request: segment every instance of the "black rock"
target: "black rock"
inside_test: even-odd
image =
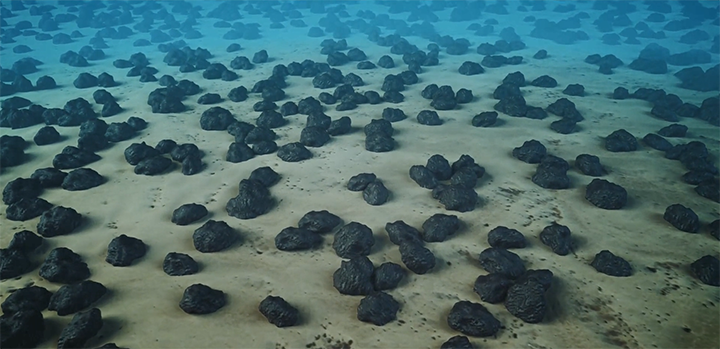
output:
[[[70,234],[74,230],[82,224],[82,215],[77,212],[74,209],[60,206],[56,206],[43,213],[37,226],[37,230],[38,234],[44,237],[51,237]]]
[[[330,136],[327,131],[323,128],[315,126],[311,126],[309,127],[305,127],[301,132],[300,143],[306,146],[311,147],[320,147],[327,143],[330,139]]]
[[[332,246],[338,256],[342,258],[351,259],[369,255],[375,242],[372,231],[369,227],[357,222],[350,222],[339,229],[335,234]]]
[[[488,242],[490,246],[497,248],[505,249],[514,248],[524,248],[526,245],[526,241],[524,235],[519,231],[502,226],[498,226],[490,231],[488,234]]]
[[[546,189],[565,189],[569,188],[570,182],[566,172],[569,168],[569,164],[563,159],[550,155],[544,157],[538,166],[535,174],[531,178],[532,182]]]
[[[720,240],[720,219],[716,219],[716,220],[709,224],[708,227],[711,236],[712,236],[719,240]],[[12,241],[11,244],[12,246]]]
[[[352,258],[348,261],[341,261],[341,266],[333,274],[333,285],[341,294],[350,295],[367,295],[374,292],[374,287],[372,282],[374,267],[371,261],[366,256]]]
[[[688,126],[677,124],[671,124],[661,129],[657,132],[660,136],[669,137],[685,137],[688,130]]]
[[[268,188],[272,186],[278,182],[281,176],[269,167],[265,166],[264,167],[260,167],[252,171],[248,179],[250,180],[259,182]]]
[[[251,219],[263,214],[267,213],[274,203],[269,191],[263,183],[255,180],[249,180],[243,179],[239,185],[239,192],[237,196],[229,200],[226,205],[226,211],[232,216],[241,219]]]
[[[88,73],[84,72],[80,73],[78,77],[73,81],[73,85],[77,88],[80,89],[98,86],[98,78]]]
[[[410,168],[409,173],[410,178],[412,179],[420,186],[427,189],[434,189],[438,184],[437,178],[433,172],[429,170],[426,166],[420,165],[415,165]]]
[[[185,204],[173,211],[172,217],[171,221],[178,225],[187,225],[195,222],[206,216],[208,213],[208,211],[203,205],[191,203],[189,204]]]
[[[5,185],[2,195],[3,203],[8,204],[12,204],[17,202],[24,198],[37,198],[42,192],[43,188],[39,180],[30,178],[16,178]]]
[[[396,288],[398,285],[406,275],[406,271],[399,265],[391,262],[386,262],[375,268],[373,275],[373,284],[376,291],[390,290]]]
[[[357,316],[358,320],[371,323],[377,326],[382,326],[396,319],[396,313],[399,311],[400,305],[392,296],[384,292],[373,292],[362,299],[357,309]]]
[[[525,273],[525,268],[523,263],[519,256],[505,249],[491,247],[481,252],[479,258],[480,265],[487,271],[490,273],[495,273],[505,275],[513,279],[516,278]]]
[[[428,249],[417,243],[409,242],[407,243],[401,243],[399,249],[402,261],[408,269],[415,273],[420,275],[425,274],[435,267],[436,261],[434,254]]]
[[[460,301],[455,303],[450,312],[447,319],[449,327],[466,335],[476,337],[486,337],[493,336],[499,331],[501,324],[485,307],[478,303],[474,303],[467,301]]]
[[[442,125],[442,121],[437,113],[437,112],[429,110],[423,110],[418,113],[417,118],[418,123],[425,125],[433,126]]]
[[[87,264],[83,262],[80,256],[69,249],[61,247],[52,250],[46,258],[40,268],[39,275],[50,282],[67,283],[74,283],[88,278],[90,274]]]
[[[532,279],[520,280],[509,288],[507,294],[505,301],[505,307],[510,313],[527,323],[538,323],[542,321],[545,315],[547,307],[547,302],[545,298],[545,292],[546,290],[542,284]]]
[[[385,229],[391,242],[394,244],[399,246],[405,244],[415,244],[422,245],[423,243],[421,238],[420,233],[417,229],[411,226],[400,220],[385,225]]]
[[[321,244],[323,240],[321,236],[317,233],[306,229],[300,228],[289,227],[282,230],[275,238],[275,247],[282,251],[298,251],[311,249]]]
[[[620,209],[626,205],[627,201],[627,191],[622,187],[616,184],[607,181],[603,179],[594,179],[591,183],[587,185],[586,190],[585,198],[590,202],[597,207],[610,210]]]
[[[480,275],[475,281],[473,289],[475,293],[477,293],[484,302],[495,304],[499,303],[505,300],[508,290],[513,283],[512,279],[505,275],[496,273],[492,273],[487,275]]]
[[[553,251],[555,253],[562,256],[567,255],[572,249],[572,243],[571,232],[568,227],[553,222],[551,225],[545,227],[540,234],[540,239],[542,243],[550,247]]]
[[[105,179],[100,174],[89,168],[81,168],[70,171],[63,181],[62,186],[63,189],[71,191],[85,190],[96,187],[104,183]]]
[[[42,341],[45,330],[42,313],[36,310],[27,310],[11,313],[5,313],[0,319],[0,328],[2,328],[3,335],[0,340],[0,344],[4,348],[31,348],[36,346]]]
[[[234,142],[230,144],[228,151],[226,155],[226,161],[233,163],[237,163],[246,161],[251,159],[255,157],[255,152],[246,143],[242,142]]]
[[[313,232],[321,234],[331,232],[336,227],[342,223],[342,219],[326,210],[320,211],[311,211],[305,214],[298,222],[298,227]]]
[[[450,236],[456,233],[460,227],[460,221],[457,216],[437,213],[433,215],[424,222],[422,226],[423,229],[420,235],[425,242],[441,242],[446,240]]]
[[[461,65],[458,70],[458,72],[462,75],[470,76],[473,75],[477,75],[483,73],[484,73],[484,69],[479,63],[468,61],[464,61]]]
[[[52,296],[49,303],[48,310],[56,311],[59,316],[69,315],[80,311],[89,306],[101,298],[107,291],[106,287],[97,282],[87,280],[74,284],[61,286]]]
[[[673,148],[672,144],[664,138],[654,133],[650,133],[643,137],[643,142],[650,147],[657,150],[662,151],[667,151]]]
[[[222,221],[209,220],[193,232],[193,243],[196,249],[201,252],[206,253],[218,252],[226,249],[232,245],[237,239],[236,233],[226,222]]]
[[[280,147],[277,152],[277,156],[282,160],[288,162],[297,162],[309,159],[313,156],[311,152],[302,144],[297,142],[286,144]]]
[[[59,349],[80,348],[84,347],[86,342],[93,337],[97,335],[103,326],[103,323],[100,310],[96,308],[93,308],[87,311],[75,314],[69,324],[64,328],[59,337],[57,346]]]
[[[405,113],[400,109],[396,108],[384,108],[382,114],[383,119],[388,121],[391,122],[397,122],[405,119],[406,117]]]
[[[390,194],[389,190],[388,190],[380,180],[377,179],[370,183],[369,183],[363,191],[363,199],[369,204],[374,206],[381,205],[387,202]]]
[[[107,129],[105,135],[108,141],[115,142],[119,142],[127,140],[133,137],[135,133],[135,129],[126,122],[121,122],[119,123],[113,123],[109,124]],[[112,104],[113,103],[108,103],[104,107]]]
[[[585,93],[584,86],[579,84],[569,84],[563,91],[563,93],[572,96],[577,96],[581,97],[585,95]]]
[[[457,335],[450,338],[441,345],[440,349],[475,349],[475,348],[466,336]]]
[[[12,249],[0,249],[0,280],[4,280],[20,276],[34,269],[32,262],[24,252],[20,250]]]
[[[7,250],[13,250],[24,253],[28,253],[32,252],[42,245],[44,239],[43,238],[28,230],[23,230],[14,234],[12,239],[8,245]]]
[[[539,87],[552,88],[557,86],[557,81],[553,78],[547,75],[544,75],[537,78],[530,83],[533,86]]]
[[[539,141],[535,140],[531,140],[523,143],[522,147],[517,147],[513,149],[512,155],[516,158],[527,163],[533,164],[536,163],[540,163],[543,158],[547,155],[547,151],[544,145],[542,145]]]
[[[390,56],[386,55],[384,55],[379,58],[378,63],[377,65],[383,68],[387,69],[394,68],[395,66],[394,60]]]
[[[280,328],[289,327],[298,324],[299,320],[299,311],[282,298],[269,295],[260,303],[259,308],[260,313],[267,318],[270,323]]]
[[[36,286],[29,286],[13,291],[2,303],[2,310],[5,315],[9,315],[20,312],[27,311],[36,311],[40,312],[44,310],[48,307],[52,294],[53,293],[42,287]]]
[[[203,130],[227,130],[228,126],[236,121],[231,112],[224,108],[220,107],[211,107],[202,113],[200,120],[200,125]]]
[[[185,289],[183,296],[179,304],[180,308],[185,312],[189,314],[207,314],[216,312],[226,304],[225,295],[222,291],[213,289],[203,284],[194,284]]]
[[[699,280],[705,284],[716,287],[720,286],[720,260],[716,257],[710,255],[706,255],[697,260],[690,265],[690,268],[693,273]]]
[[[151,158],[160,155],[160,152],[154,148],[149,146],[143,142],[141,143],[134,143],[127,147],[124,152],[124,156],[126,160],[129,164],[134,166],[138,164],[143,160]]]
[[[191,275],[197,273],[199,269],[197,262],[193,258],[186,254],[173,252],[169,252],[166,256],[163,262],[163,271],[167,274],[171,276],[176,276]]]
[[[667,207],[663,216],[666,221],[671,224],[679,230],[691,233],[697,233],[700,228],[700,224],[699,219],[692,209],[691,209],[679,204],[674,204]]]
[[[150,176],[160,174],[164,172],[173,165],[171,160],[163,156],[158,155],[142,160],[136,165],[134,169],[134,173],[139,174],[146,175]]]
[[[50,209],[53,205],[41,198],[22,198],[22,199],[8,206],[6,210],[6,219],[13,221],[25,221],[39,216],[44,212]]]
[[[375,174],[369,173],[361,173],[350,178],[347,184],[348,190],[355,191],[363,191],[370,183],[374,182],[377,178]]]
[[[591,176],[601,176],[604,174],[604,170],[602,166],[599,161],[599,157],[587,154],[579,154],[575,161],[575,166],[582,172],[586,175]]]
[[[144,256],[146,252],[146,246],[140,239],[129,237],[124,234],[122,234],[111,241],[108,246],[108,252],[105,261],[114,266],[130,266],[133,262],[135,260]]]
[[[443,204],[447,210],[451,210],[461,212],[468,212],[473,210],[477,204],[478,200],[478,195],[472,188],[456,185],[450,185],[438,192],[438,198],[441,204]]]
[[[616,256],[607,250],[604,250],[596,254],[594,259],[590,265],[594,267],[597,271],[611,276],[622,277],[632,276],[632,269],[629,263],[621,257]]]

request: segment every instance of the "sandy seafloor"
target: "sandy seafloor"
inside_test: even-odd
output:
[[[670,123],[649,116],[650,104],[639,100],[611,100],[609,96],[617,86],[661,88],[697,105],[714,94],[681,89],[672,73],[682,68],[670,66],[668,75],[652,75],[627,69],[627,65],[650,40],[641,38],[642,45],[605,46],[591,23],[597,12],[582,27],[593,39],[571,47],[527,36],[532,27],[521,20],[528,14],[556,20],[572,14],[515,12],[507,16],[484,14],[478,22],[496,17],[496,31],[512,25],[528,47],[510,54],[524,56],[523,65],[488,69],[482,75],[462,76],[456,70],[464,60],[481,61],[474,49],[479,43],[499,40],[498,36],[477,37],[464,30],[470,23],[436,22],[439,33],[470,39],[470,52],[459,57],[441,53],[439,66],[425,67],[418,84],[407,87],[401,104],[363,105],[346,113],[325,107],[330,117],[351,116],[356,132],[335,138],[323,148],[311,148],[314,158],[298,163],[285,163],[273,154],[234,164],[224,160],[232,135],[200,130],[199,115],[210,106],[197,105],[197,95],[184,100],[189,110],[179,114],[152,114],[145,100],[158,83],[141,83],[110,63],[142,50],[160,73],[196,82],[205,91],[223,95],[238,85],[249,87],[270,75],[273,65],[305,60],[326,61],[320,50],[321,38],[307,38],[307,28],[270,29],[266,17],[245,15],[244,23],[261,23],[262,40],[223,41],[224,30],[211,27],[217,19],[199,18],[203,39],[185,40],[190,46],[208,48],[215,56],[209,61],[227,64],[237,55],[250,56],[266,48],[272,60],[249,71],[236,71],[242,78],[233,82],[203,79],[200,72],[183,74],[161,62],[164,55],[154,47],[131,48],[132,41],[150,36],[139,32],[121,43],[108,39],[107,58],[80,69],[58,63],[59,54],[85,46],[95,29],[79,29],[86,37],[72,44],[56,46],[24,37],[15,38],[35,51],[15,56],[8,44],[0,54],[3,66],[30,55],[46,63],[30,79],[49,74],[60,84],[59,89],[18,94],[46,107],[61,107],[71,98],[82,97],[92,102],[94,88],[78,90],[71,83],[81,71],[112,74],[121,85],[108,89],[125,111],[104,121],[119,122],[136,115],[150,124],[135,137],[97,153],[104,159],[89,166],[108,179],[104,185],[85,191],[44,190],[41,197],[54,204],[73,208],[84,216],[84,224],[70,235],[46,239],[43,253],[35,255],[38,265],[51,248],[65,246],[80,254],[91,270],[91,278],[110,290],[97,304],[105,323],[99,335],[86,344],[91,347],[113,342],[127,348],[280,348],[325,347],[352,340],[352,348],[435,348],[456,333],[445,322],[452,305],[459,300],[481,301],[471,288],[476,277],[486,273],[477,263],[477,255],[488,246],[487,232],[498,225],[519,229],[529,241],[528,248],[516,250],[528,269],[547,268],[554,273],[547,316],[541,324],[526,324],[509,314],[502,304],[483,304],[504,324],[496,338],[470,338],[476,348],[668,348],[715,347],[719,346],[720,292],[691,276],[689,264],[704,255],[718,253],[718,242],[706,233],[688,234],[675,229],[661,218],[666,207],[677,202],[694,209],[704,225],[719,217],[718,204],[697,195],[680,178],[686,169],[645,145],[630,154],[605,151],[603,137],[622,127],[639,138]],[[372,228],[377,242],[369,258],[377,265],[389,260],[402,265],[397,247],[389,242],[383,226],[398,219],[417,227],[434,213],[454,213],[464,222],[460,232],[446,242],[427,245],[439,260],[435,269],[425,275],[409,274],[399,287],[389,292],[401,305],[397,320],[381,327],[357,321],[356,309],[361,297],[340,295],[332,286],[332,274],[342,261],[331,248],[332,236],[326,236],[323,247],[307,252],[281,252],[274,247],[274,237],[283,227],[294,226],[305,212],[324,209]],[[603,178],[627,188],[630,202],[624,209],[613,211],[598,209],[584,199],[584,186],[593,179],[571,168],[571,190],[546,190],[530,182],[535,167],[511,157],[512,149],[531,139],[540,140],[554,154],[570,161],[583,152],[598,155],[609,173]],[[545,107],[562,96],[571,99],[585,118],[579,132],[564,136],[548,129],[555,116],[539,121],[500,115],[501,123],[491,128],[470,128],[470,118],[497,103],[490,95],[506,74],[520,70],[529,81],[545,73],[559,80],[558,88],[523,87],[529,105]],[[407,176],[410,166],[423,163],[435,153],[454,161],[462,154],[469,154],[488,171],[476,188],[482,203],[471,213],[449,212]],[[205,154],[206,169],[194,176],[184,176],[178,169],[153,177],[136,175],[122,154],[133,141],[154,145],[164,138],[195,143]],[[278,203],[270,212],[250,221],[227,216],[224,204],[237,194],[238,182],[260,166],[270,166],[283,177],[270,191]],[[429,83],[472,89],[476,100],[453,111],[438,111],[445,124],[434,128],[416,123],[416,113],[431,106],[419,93]],[[409,118],[393,124],[398,148],[388,153],[366,152],[361,128],[388,107],[402,108]],[[204,254],[194,250],[191,235],[206,219],[223,220],[239,231],[244,241],[221,253]],[[78,128],[56,127],[64,137],[61,143],[27,148],[31,160],[0,173],[1,185],[17,177],[29,177],[35,169],[51,166],[52,157],[68,145],[76,145]],[[186,315],[178,306],[184,288],[198,282],[226,292],[227,305],[213,315]],[[109,241],[122,233],[141,239],[149,247],[147,255],[129,267],[114,267],[104,261]],[[349,177],[362,172],[375,172],[393,194],[385,205],[374,207],[344,187]],[[269,294],[281,296],[301,311],[302,320],[299,326],[281,329],[269,324],[256,307]],[[539,241],[537,234],[554,220],[572,229],[575,253],[559,257]],[[635,273],[629,278],[615,278],[596,272],[588,263],[604,248],[630,261]],[[199,274],[170,278],[161,269],[167,252],[187,252],[202,265]],[[718,128],[696,119],[683,119],[689,130],[686,139],[669,139],[674,143],[702,140],[717,157],[720,138]],[[367,83],[357,91],[379,90],[385,75],[406,69],[397,55],[395,69],[358,70],[353,63],[339,67],[344,74],[355,72]],[[190,202],[204,204],[211,214],[188,227],[169,222],[173,209]],[[611,75],[603,75],[582,60],[591,53],[613,53],[626,63]],[[36,271],[0,284],[0,300],[12,290],[35,283],[55,292],[61,285],[41,280]],[[72,318],[45,311],[46,337],[39,347],[55,347],[60,331]],[[219,105],[232,111],[238,120],[253,122],[258,114],[251,107],[260,97],[252,93],[246,102],[234,103],[226,99]],[[311,87],[311,79],[288,76],[287,102],[322,92]],[[372,62],[389,52],[355,31],[347,40],[349,46],[361,48]],[[2,206],[0,245],[6,247],[15,231],[35,228],[38,218],[18,223],[6,220]],[[306,116],[295,115],[278,132],[278,145],[298,140]],[[658,42],[677,53],[694,47],[676,42],[684,32],[666,32],[668,39]],[[585,85],[586,97],[569,97],[560,92],[571,82]],[[30,140],[42,124],[30,128],[0,131]],[[321,16],[304,11],[304,22],[313,27]],[[239,42],[244,50],[230,54],[224,51],[231,42]],[[542,61],[531,58],[538,49],[546,49],[550,56]],[[635,22],[648,16],[640,3],[638,12],[629,15]],[[385,7],[363,2],[363,6],[381,14]],[[415,37],[407,38],[424,50],[428,41]],[[72,22],[61,26],[68,33],[76,28]],[[352,16],[361,7],[347,5]],[[578,10],[589,10],[590,4],[578,4]],[[202,2],[207,12],[215,3]],[[447,20],[449,9],[437,14]],[[23,17],[7,18],[11,25]]]

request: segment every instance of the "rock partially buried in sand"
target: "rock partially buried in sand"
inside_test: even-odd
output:
[[[572,250],[572,243],[571,232],[568,227],[555,223],[554,223],[549,226],[545,227],[540,234],[540,239],[542,243],[550,247],[553,251],[555,253],[562,256],[567,255]]]
[[[450,236],[456,233],[460,227],[460,221],[457,216],[438,213],[432,216],[425,221],[422,226],[423,230],[420,234],[423,240],[427,242],[443,242]]]
[[[462,212],[468,212],[474,210],[479,199],[477,194],[473,189],[458,185],[451,185],[447,186],[443,185],[437,187],[433,192],[433,197],[435,197],[444,205],[447,210]]]
[[[11,313],[7,313],[0,318],[0,325],[3,330],[3,335],[0,339],[0,345],[4,348],[34,348],[41,342],[44,336],[45,326],[41,312],[34,310],[27,310]]]
[[[207,314],[216,312],[226,304],[225,295],[222,291],[213,289],[203,284],[193,284],[187,288],[184,292],[182,299],[179,304],[180,308],[185,312],[189,314]]]
[[[441,345],[440,349],[475,349],[474,347],[466,336],[457,335],[450,338]]]
[[[532,182],[546,189],[567,189],[571,184],[566,172],[570,167],[566,160],[552,155],[549,155],[544,157],[538,166],[536,173],[531,177]]]
[[[13,221],[24,221],[32,219],[39,216],[44,212],[53,207],[53,205],[42,198],[21,198],[19,201],[9,205],[6,210],[6,219]]]
[[[280,180],[280,175],[271,168],[267,166],[263,166],[265,167],[260,167],[252,171],[248,179],[259,182],[268,188],[276,184]]]
[[[504,275],[510,278],[514,279],[525,273],[525,267],[522,261],[518,255],[505,249],[492,247],[482,251],[479,256],[479,264],[489,273],[494,273]]]
[[[17,202],[24,198],[37,198],[42,192],[43,188],[39,180],[30,178],[16,178],[5,185],[2,195],[3,203],[9,205]]]
[[[370,254],[371,250],[375,243],[375,241],[372,230],[365,225],[357,222],[350,222],[338,230],[335,234],[332,246],[338,256],[342,258],[352,259],[358,257],[366,256]]]
[[[132,265],[133,261],[144,256],[146,252],[146,246],[140,239],[129,237],[124,234],[122,234],[111,241],[108,246],[108,252],[105,261],[114,266],[127,266]]]
[[[594,267],[597,271],[610,276],[623,277],[632,276],[632,267],[627,261],[622,258],[615,255],[608,250],[604,250],[596,254],[594,259],[590,265]]]
[[[166,256],[163,262],[163,271],[167,274],[171,276],[176,276],[191,275],[197,273],[199,269],[198,263],[194,259],[188,255],[183,253],[169,252]]]
[[[612,210],[622,209],[627,203],[627,191],[622,187],[618,185],[602,179],[594,179],[591,183],[587,185],[586,190],[585,198],[595,206],[603,209]]]
[[[225,222],[221,221],[210,220],[194,231],[193,242],[196,249],[201,252],[206,253],[218,252],[228,248],[238,239],[234,230]]]
[[[298,225],[299,228],[306,229],[319,234],[331,232],[336,227],[342,223],[342,219],[326,210],[320,211],[311,211],[307,213],[299,220]]]
[[[377,179],[376,175],[372,173],[361,173],[350,178],[347,184],[348,190],[353,191],[362,191],[371,183]]]
[[[386,203],[389,197],[390,193],[389,191],[379,179],[375,179],[373,182],[369,183],[363,191],[363,199],[369,204],[374,206],[378,206]]]
[[[368,295],[374,291],[372,279],[374,268],[372,262],[365,256],[350,259],[349,261],[342,261],[340,268],[333,273],[333,285],[341,294],[348,295]]]
[[[229,200],[226,205],[226,210],[229,215],[241,219],[251,219],[263,214],[267,213],[274,203],[269,191],[262,183],[254,180],[245,179],[240,182],[239,189],[239,195]]]
[[[400,265],[390,262],[386,262],[378,266],[374,271],[372,280],[375,291],[379,291],[390,290],[396,288],[400,282],[404,279],[407,273]]]
[[[288,327],[297,325],[299,321],[299,311],[282,298],[270,295],[260,302],[259,309],[260,313],[267,318],[270,323],[280,328]]]
[[[43,311],[48,307],[52,293],[43,287],[35,286],[29,286],[17,290],[11,293],[2,303],[2,310],[4,314],[11,314],[23,311]]]
[[[59,316],[69,315],[80,311],[100,299],[108,290],[102,284],[88,280],[75,284],[62,286],[58,291],[53,294],[49,302],[48,310],[56,311]]]
[[[720,286],[720,260],[716,257],[710,255],[706,255],[692,263],[690,266],[690,268],[693,273],[699,280],[705,284],[716,287]]]
[[[152,157],[141,160],[134,168],[134,173],[141,175],[146,175],[151,176],[160,174],[164,172],[172,166],[172,160],[169,159],[163,156],[158,155]]]
[[[56,206],[43,213],[37,226],[37,233],[44,237],[51,237],[70,234],[74,230],[82,223],[82,215],[77,212],[74,209],[60,206]]]
[[[400,308],[400,304],[390,295],[384,292],[373,292],[362,299],[357,309],[357,316],[358,320],[371,323],[377,326],[382,326],[396,319],[396,315]]]
[[[90,189],[98,186],[104,183],[105,179],[98,173],[94,170],[89,168],[81,168],[70,171],[63,181],[62,188],[69,191],[78,191]]]
[[[427,273],[435,267],[436,263],[436,259],[433,253],[428,249],[417,243],[408,242],[400,244],[399,249],[401,255],[401,259],[407,268],[416,274],[421,275]]]
[[[65,283],[72,283],[81,281],[90,277],[90,272],[86,264],[78,254],[67,248],[63,247],[59,247],[54,249],[50,252],[41,266],[39,271],[39,275],[50,282]]]
[[[23,251],[12,249],[0,249],[0,280],[4,280],[20,276],[34,269],[34,267],[29,257]]]
[[[182,226],[190,224],[199,220],[204,217],[208,214],[208,210],[202,205],[193,203],[188,203],[190,204],[185,204],[174,210],[172,216],[171,221],[176,224]]]
[[[501,324],[485,307],[478,303],[474,303],[467,301],[458,301],[452,308],[448,316],[447,321],[448,325],[453,329],[458,331],[466,335],[476,337],[486,337],[493,336],[499,331]]]
[[[638,146],[637,140],[634,136],[624,129],[620,129],[615,131],[606,137],[605,142],[605,146],[608,151],[615,152],[626,152],[633,151],[637,150]]]
[[[488,242],[491,247],[506,249],[513,248],[524,248],[526,245],[526,240],[523,234],[517,230],[508,228],[503,226],[498,226],[490,231],[488,234]]]
[[[317,233],[306,229],[291,227],[289,227],[282,230],[275,238],[275,246],[282,251],[298,251],[311,249],[321,244],[323,240],[321,236]]]
[[[535,140],[531,140],[523,143],[522,147],[517,147],[513,149],[512,154],[517,159],[530,164],[540,163],[543,158],[547,155],[547,151],[544,145],[542,145],[539,141]]]
[[[63,329],[58,340],[58,349],[82,348],[88,340],[96,335],[103,326],[103,323],[100,309],[94,308],[87,311],[76,314],[67,326]]]
[[[663,216],[664,219],[678,229],[685,232],[694,233],[698,232],[700,225],[699,219],[692,209],[691,209],[679,204],[674,204],[667,207]]]
[[[575,163],[575,167],[579,169],[583,174],[590,176],[601,176],[604,174],[604,170],[597,156],[586,154],[581,154],[576,157]]]
[[[280,147],[277,152],[277,156],[282,160],[288,162],[297,162],[309,159],[313,157],[312,153],[302,144],[297,142],[286,144]]]
[[[43,244],[43,238],[28,230],[23,230],[14,234],[12,239],[8,245],[7,249],[14,250],[25,253],[29,253],[35,250]]]
[[[495,273],[491,273],[487,275],[479,275],[475,282],[473,289],[475,293],[477,293],[484,302],[495,304],[499,303],[505,300],[509,288],[513,283],[512,279],[505,275]]]
[[[507,296],[505,300],[505,307],[510,313],[527,323],[538,323],[542,321],[545,315],[547,306],[547,302],[545,298],[545,287],[540,283],[531,279],[524,279],[517,282],[508,289]]]

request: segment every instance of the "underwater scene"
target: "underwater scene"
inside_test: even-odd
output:
[[[553,349],[568,348],[719,348],[720,344],[720,2],[714,1],[77,1],[0,1],[0,184],[3,188],[0,212],[0,348],[256,348],[260,349],[443,348]]]

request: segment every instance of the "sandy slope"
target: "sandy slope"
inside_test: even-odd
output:
[[[139,136],[98,153],[104,158],[90,166],[108,179],[104,185],[81,193],[47,189],[41,196],[53,204],[72,207],[85,216],[85,223],[72,235],[46,240],[46,251],[63,245],[80,254],[91,268],[92,280],[103,283],[110,291],[98,304],[105,322],[100,337],[87,344],[96,346],[110,341],[129,348],[255,348],[326,347],[337,341],[352,341],[357,348],[432,348],[456,334],[444,320],[457,300],[480,301],[471,286],[477,276],[485,273],[477,263],[477,254],[487,247],[487,231],[501,224],[519,230],[527,236],[531,247],[516,251],[530,268],[549,268],[556,277],[549,296],[551,308],[543,324],[527,325],[510,315],[502,305],[486,305],[505,327],[495,339],[472,339],[478,348],[656,347],[708,347],[717,344],[718,290],[690,278],[688,264],[703,255],[717,253],[717,242],[705,233],[696,235],[679,232],[662,220],[664,208],[678,202],[694,209],[705,224],[717,218],[719,206],[694,194],[692,187],[678,181],[685,169],[649,148],[621,155],[604,151],[602,137],[622,127],[640,138],[668,124],[649,116],[650,105],[640,100],[613,101],[607,97],[616,86],[664,88],[697,105],[710,94],[677,89],[674,76],[652,76],[623,67],[607,77],[581,60],[590,53],[614,53],[628,64],[642,47],[563,46],[527,37],[523,66],[490,69],[484,74],[468,78],[455,72],[464,60],[481,60],[479,55],[441,56],[441,66],[426,68],[419,84],[408,87],[403,104],[364,105],[350,112],[326,111],[333,118],[349,114],[358,131],[334,139],[324,148],[313,149],[314,159],[294,164],[285,163],[272,154],[235,165],[223,160],[232,137],[224,132],[201,131],[198,116],[208,107],[195,104],[197,95],[186,100],[191,111],[177,115],[152,114],[144,101],[157,84],[141,84],[109,63],[139,50],[128,46],[106,49],[109,58],[84,71],[111,73],[121,85],[109,90],[126,111],[105,121],[120,122],[135,114],[150,124]],[[273,237],[308,211],[327,209],[348,221],[362,222],[372,228],[378,241],[370,258],[376,265],[386,261],[401,263],[398,248],[388,242],[384,224],[400,219],[418,228],[432,214],[446,211],[406,175],[410,165],[423,164],[431,154],[442,154],[451,161],[467,153],[488,170],[476,189],[483,202],[475,211],[457,214],[465,224],[460,234],[446,242],[428,245],[440,262],[427,276],[410,275],[392,294],[402,305],[397,320],[381,328],[359,322],[354,316],[360,297],[342,296],[332,287],[332,273],[341,263],[330,247],[333,238],[327,235],[323,249],[290,254],[274,248]],[[579,82],[586,87],[587,97],[570,97],[587,120],[580,124],[584,131],[570,135],[556,134],[547,127],[556,117],[538,121],[501,116],[501,125],[487,129],[468,127],[473,115],[493,108],[492,91],[508,73],[521,70],[529,80],[547,73],[561,84],[555,89],[523,88],[528,104],[544,107],[559,98],[565,85]],[[529,181],[535,167],[511,158],[511,149],[533,138],[547,145],[549,152],[570,161],[583,152],[597,155],[610,173],[604,177],[627,188],[631,199],[627,209],[604,212],[584,200],[584,186],[592,179],[571,169],[572,190],[544,190]],[[205,81],[199,73],[182,74],[162,63],[163,55],[153,49],[142,49],[161,73],[194,80],[204,91],[225,94],[240,83],[249,88],[258,80],[268,76],[274,64],[311,59],[320,61],[319,40],[305,37],[306,29],[263,30],[263,40],[240,42],[244,50],[235,54],[226,53],[227,40],[208,38],[187,41],[191,47],[209,48],[226,66],[236,54],[250,56],[259,49],[267,49],[273,62],[240,73],[240,82]],[[144,141],[152,145],[164,138],[196,143],[205,153],[206,170],[188,178],[177,170],[157,177],[137,176],[123,158],[123,151],[130,143]],[[193,248],[191,234],[202,222],[181,228],[169,222],[172,210],[189,201],[204,204],[212,212],[207,219],[224,220],[241,233],[244,241],[221,253],[201,254]],[[245,222],[226,215],[224,203],[237,194],[238,182],[259,166],[270,166],[283,177],[270,191],[278,203],[269,214]],[[79,49],[87,40],[46,50],[41,43],[21,37],[17,40],[36,49],[31,55],[46,62],[30,80],[47,73],[64,86],[51,92],[30,92],[24,96],[47,107],[60,107],[73,96],[90,99],[94,89],[76,90],[71,83],[79,71],[56,62],[61,52]],[[446,123],[438,128],[419,125],[413,117],[430,105],[418,95],[429,82],[473,89],[476,101],[455,111],[438,112]],[[410,118],[394,125],[399,149],[383,154],[366,152],[360,127],[380,116],[384,107],[401,107]],[[200,282],[227,293],[228,304],[214,315],[188,316],[177,306],[185,286]],[[53,155],[77,141],[78,128],[58,128],[65,139],[62,143],[27,149],[33,161],[0,173],[0,183],[30,175],[36,168],[50,166]],[[104,262],[108,241],[122,233],[142,239],[149,247],[147,255],[131,267],[117,268]],[[256,307],[267,294],[280,295],[301,310],[302,325],[281,330],[267,323]],[[390,202],[375,208],[365,204],[360,194],[345,190],[346,179],[360,172],[375,172],[393,193]],[[571,228],[577,244],[575,254],[559,257],[538,241],[539,231],[554,220]],[[636,272],[631,278],[614,278],[597,273],[588,263],[603,248],[629,260]],[[169,278],[160,267],[165,254],[172,251],[188,253],[202,265],[198,275]],[[700,139],[718,153],[718,130],[699,120],[682,120],[691,129],[685,141]],[[402,63],[398,69],[358,71],[351,65],[341,67],[344,73],[356,72],[368,85],[358,90],[378,90],[385,74],[402,72]],[[54,290],[61,286],[42,281],[36,272],[0,283],[0,295],[32,283]],[[286,91],[289,101],[320,93],[305,79],[290,76]],[[41,347],[54,347],[60,331],[71,319],[45,311],[48,337]],[[0,217],[0,245],[6,246],[15,231],[35,228],[38,219],[15,223]],[[277,130],[280,144],[298,140],[305,117],[291,116],[289,125]],[[240,120],[252,122],[257,115],[251,108],[258,95],[243,103],[222,102]],[[469,38],[473,45],[498,39],[473,37],[464,24],[435,24],[439,31]],[[364,50],[372,62],[388,52],[355,33],[347,42]],[[521,36],[530,31],[522,13],[497,17],[496,33],[509,22]],[[30,140],[40,126],[19,130],[1,130]],[[200,31],[210,37],[215,19],[202,19]],[[530,58],[540,47],[548,50],[550,57],[542,62]],[[2,55],[3,67],[19,58],[5,50]],[[266,19],[255,16],[246,19],[268,26]],[[313,14],[304,20],[312,26],[319,17]],[[631,18],[642,19],[648,13],[637,13]],[[583,28],[593,36],[594,29],[588,24]],[[80,30],[89,38],[93,30]]]

